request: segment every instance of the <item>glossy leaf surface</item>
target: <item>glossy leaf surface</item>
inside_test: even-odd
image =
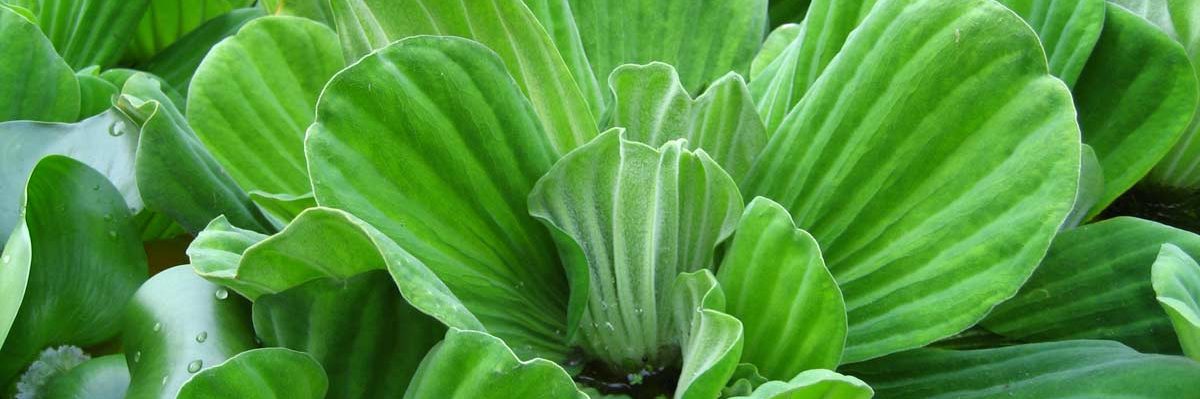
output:
[[[233,398],[256,399],[318,399],[325,398],[329,382],[320,364],[311,355],[282,348],[263,348],[251,350],[237,354],[222,363],[198,372],[181,387],[178,398],[185,399],[212,399]]]
[[[542,359],[522,361],[506,346],[504,341],[482,332],[450,329],[442,342],[433,348],[423,361],[404,397],[409,399],[430,398],[462,399],[519,398],[588,398],[577,390],[570,376],[556,363]]]

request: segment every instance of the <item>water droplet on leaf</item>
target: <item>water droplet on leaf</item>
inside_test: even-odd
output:
[[[160,323],[155,323],[153,327],[153,331],[156,332],[157,332],[161,331],[162,327],[162,324]]]
[[[208,332],[202,331],[196,337],[196,341],[200,343],[201,343],[205,342],[208,336]]]
[[[134,355],[133,361],[136,363],[140,362],[141,354],[141,352],[140,351],[136,351]]]
[[[197,359],[191,362],[187,365],[187,371],[190,373],[194,373],[198,371],[202,368],[202,360]]]
[[[215,297],[219,300],[223,300],[227,298],[228,296],[228,292],[227,290],[222,288],[215,291]]]

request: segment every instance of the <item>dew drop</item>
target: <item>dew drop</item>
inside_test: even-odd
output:
[[[107,213],[103,215],[103,219],[106,221],[111,221],[113,218],[111,214],[107,214]]]
[[[133,361],[136,363],[140,362],[141,354],[141,352],[140,351],[136,351],[134,355]]]
[[[197,342],[202,343],[206,341],[209,334],[205,331],[201,331],[195,338]]]
[[[214,292],[215,297],[219,300],[223,300],[227,298],[228,298],[228,291],[225,289],[221,288]]]
[[[98,184],[96,184],[92,186],[92,191],[98,191],[100,189],[100,185]]]
[[[611,331],[615,331],[615,329],[614,325],[610,322],[605,322],[605,326]]]
[[[198,360],[194,360],[187,365],[187,371],[190,373],[194,373],[200,370],[202,366],[202,360],[196,359]]]
[[[116,238],[118,234],[117,235],[117,231],[113,230],[109,230],[108,233],[109,237],[112,238]]]
[[[161,331],[162,327],[162,324],[160,323],[155,323],[154,327],[153,325],[153,330],[154,332],[158,332]]]
[[[162,386],[163,385],[166,385],[168,380],[168,376],[164,376],[161,381]]]
[[[121,136],[124,132],[123,127],[121,122],[116,122],[109,126],[108,132],[111,136],[116,137]]]

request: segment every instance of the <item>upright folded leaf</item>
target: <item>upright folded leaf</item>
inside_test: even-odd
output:
[[[0,87],[0,121],[25,120],[56,122],[70,122],[79,115],[80,89],[71,67],[58,55],[51,42],[39,31],[38,26],[13,10],[0,5],[0,37],[4,37],[4,46],[0,48],[0,81],[4,82]]]
[[[139,62],[143,62],[150,59],[190,32],[206,22],[235,8],[253,2],[248,0],[150,0],[144,13],[141,17],[131,38],[127,52],[129,58]]]
[[[1169,316],[1184,353],[1194,359],[1200,360],[1200,267],[1192,256],[1175,245],[1164,243],[1152,268],[1152,283],[1158,301]]]
[[[1104,27],[1106,0],[998,0],[1017,13],[1030,24],[1039,35],[1047,54],[1051,74],[1063,80],[1070,86],[1074,85],[1090,56]]]
[[[717,397],[735,372],[743,348],[744,340],[742,324],[737,318],[724,313],[724,296],[716,280],[708,269],[702,269],[695,272],[683,272],[675,279],[672,294],[672,316],[675,322],[682,358],[682,365],[674,396],[678,399],[699,399]]]
[[[819,369],[813,369],[798,374],[788,381],[770,381],[755,389],[752,394],[738,398],[743,399],[870,399],[874,393],[871,387],[856,377],[842,375],[829,370]]]
[[[160,51],[151,59],[138,65],[138,67],[161,77],[171,85],[186,93],[195,72],[212,47],[225,38],[234,35],[246,23],[265,14],[259,8],[242,8],[230,11],[209,20],[177,40],[168,47]]]
[[[321,365],[311,355],[282,348],[264,348],[250,350],[236,355],[220,364],[197,373],[180,388],[178,399],[212,399],[231,398],[254,399],[318,399],[325,398],[329,382]]]
[[[849,338],[845,361],[857,361],[924,345],[972,326],[995,304],[1013,294],[1031,273],[1072,206],[1077,187],[1081,145],[1069,94],[1063,82],[1050,76],[1036,34],[1013,13],[993,1],[881,0],[774,134],[743,187],[749,195],[770,197],[788,209],[798,226],[812,233],[822,247],[826,262],[841,287],[849,314]]]
[[[544,398],[571,398],[584,399],[588,396],[577,390],[570,376],[556,363],[541,358],[522,362],[506,345],[504,341],[482,332],[451,329],[442,342],[433,348],[423,361],[404,396],[407,399],[436,398],[455,399]]]
[[[151,0],[130,0],[122,1],[100,0],[27,0],[26,4],[37,17],[37,22],[58,51],[72,68],[79,69],[93,65],[108,67],[118,61],[135,31]]]
[[[1200,136],[1200,104],[1198,104],[1194,118],[1177,144],[1151,172],[1148,176],[1149,181],[1166,187],[1191,191],[1200,188]],[[1169,24],[1164,30],[1173,32],[1176,40],[1181,43],[1187,52],[1197,78],[1200,79],[1200,3],[1187,0],[1166,0],[1170,19]]]

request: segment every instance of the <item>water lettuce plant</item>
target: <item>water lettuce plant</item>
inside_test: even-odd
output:
[[[847,398],[1188,398],[1200,392],[1200,219],[1194,198],[1200,183],[1200,4],[1191,0],[649,0],[201,0],[0,0],[0,240],[0,395],[22,398]]]

